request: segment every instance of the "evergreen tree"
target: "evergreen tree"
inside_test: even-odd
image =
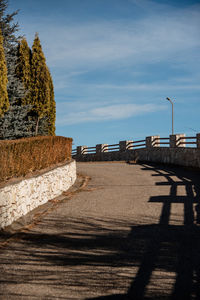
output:
[[[1,118],[4,114],[9,108],[9,103],[7,89],[7,85],[8,81],[7,76],[7,69],[5,57],[3,43],[3,37],[0,28],[0,116]]]
[[[2,48],[0,52],[0,85],[7,85],[7,90],[9,102],[8,102],[2,106],[3,96],[2,98],[3,90],[4,89],[0,88],[0,139],[8,139],[19,138],[27,136],[31,136],[35,133],[37,136],[39,128],[39,135],[55,135],[55,116],[56,110],[54,97],[53,84],[51,76],[47,66],[38,35],[36,35],[31,52],[25,39],[16,35],[18,28],[18,24],[14,22],[14,18],[19,11],[16,11],[11,14],[6,14],[6,10],[8,6],[8,0],[0,0],[0,28],[2,32],[3,39],[2,40],[5,56],[6,65],[2,66],[3,56],[1,55]],[[3,81],[7,79],[3,75],[7,64],[7,77],[8,81]],[[7,108],[10,102],[10,109]],[[3,116],[3,110],[5,113]]]
[[[36,115],[36,128],[35,133],[37,136],[38,132],[38,128],[40,119],[44,117],[44,116],[48,114],[50,106],[50,93],[49,76],[49,72],[47,67],[45,57],[42,50],[41,44],[37,33],[36,35],[33,44],[32,48],[31,71],[31,91],[30,104],[34,107],[32,108]]]
[[[51,135],[55,135],[55,129],[56,111],[56,105],[54,96],[54,92],[53,81],[49,70],[48,69],[49,75],[49,80],[50,98],[50,103],[49,110],[47,114],[48,126],[48,134]]]
[[[17,56],[16,54],[17,48],[17,44],[20,37],[20,36],[16,37],[16,32],[17,32],[19,28],[18,23],[14,23],[14,17],[17,15],[18,11],[16,11],[11,14],[6,14],[6,10],[8,6],[8,1],[6,0],[0,0],[0,28],[2,32],[3,38],[3,43],[5,54],[6,61],[7,65],[8,83],[7,88],[10,104],[14,103],[18,98],[24,95],[24,93],[23,84],[16,77],[15,71],[16,65],[16,60]]]
[[[8,1],[6,0],[0,0],[0,26],[4,40],[4,48],[6,52],[10,51],[12,48],[16,46],[17,42],[20,37],[16,37],[15,34],[18,30],[19,28],[18,23],[13,23],[14,19],[14,18],[18,13],[18,11],[16,11],[11,14],[6,14],[6,10],[8,6]]]
[[[16,74],[19,79],[23,82],[25,90],[25,94],[24,98],[21,99],[22,104],[25,105],[29,104],[30,102],[31,93],[30,93],[31,73],[31,51],[25,38],[24,38],[18,43],[17,55]]]

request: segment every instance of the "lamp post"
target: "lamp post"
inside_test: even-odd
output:
[[[173,103],[171,99],[167,97],[166,99],[171,103],[172,107],[172,136],[174,133],[174,115],[173,117],[174,114]]]

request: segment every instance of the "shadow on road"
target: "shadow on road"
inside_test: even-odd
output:
[[[114,219],[71,219],[67,220],[63,219],[48,221],[48,225],[57,222],[57,228],[61,230],[62,234],[40,234],[32,232],[21,234],[20,239],[32,249],[31,255],[29,250],[16,248],[11,250],[18,251],[18,261],[6,261],[11,264],[21,264],[21,268],[5,274],[0,280],[0,284],[10,284],[30,283],[46,285],[73,286],[81,287],[86,290],[104,285],[104,290],[100,292],[109,295],[86,299],[113,299],[117,300],[126,299],[200,299],[200,226],[197,226],[200,222],[200,175],[194,172],[174,167],[159,165],[142,164],[141,169],[146,172],[152,172],[152,176],[158,176],[159,180],[156,184],[170,187],[169,195],[150,197],[149,203],[162,203],[162,207],[159,224],[152,224],[153,220],[147,225],[140,225]],[[184,225],[169,225],[171,209],[173,203],[181,203],[184,207]],[[161,270],[156,279],[166,281],[165,287],[155,288],[145,294],[154,270]],[[113,273],[113,282],[108,274],[102,273],[91,279],[88,272],[107,265]],[[168,279],[165,272],[172,272],[176,274],[175,282],[171,294],[163,293],[163,288],[168,289]],[[127,273],[125,277],[117,273],[119,269],[133,268],[137,270],[135,274]],[[186,192],[185,196],[177,195],[177,186],[183,186]],[[58,275],[56,269],[62,265],[62,274]],[[66,233],[62,230],[69,224],[70,228]],[[28,272],[33,265],[35,274]],[[124,290],[127,281],[127,293],[120,292]],[[48,271],[49,264],[56,267]],[[57,295],[57,299],[71,299],[68,297],[62,298]],[[112,289],[120,293],[108,293]],[[0,289],[0,298],[4,293]],[[132,231],[123,229],[129,227]],[[3,257],[1,253],[1,264]],[[56,273],[58,279],[54,278]],[[162,183],[159,178],[163,178]]]

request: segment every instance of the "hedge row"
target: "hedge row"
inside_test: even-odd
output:
[[[35,171],[50,167],[55,164],[64,162],[71,159],[72,139],[58,136],[42,136],[36,137],[20,139],[16,140],[4,141],[0,141],[0,182],[4,181],[11,178],[24,176]]]

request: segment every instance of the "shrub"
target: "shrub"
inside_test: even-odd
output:
[[[11,178],[17,177],[24,176],[31,173],[35,171],[44,169],[60,163],[71,160],[72,139],[59,136],[39,136],[41,137],[22,138],[24,139],[5,141],[0,141],[0,182],[4,181]]]

